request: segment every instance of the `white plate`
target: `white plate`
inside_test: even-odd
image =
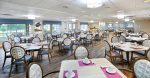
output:
[[[106,71],[111,74],[117,73],[116,72],[115,68],[109,67],[105,69],[107,70]]]
[[[71,78],[75,77],[75,73],[73,72],[68,72],[68,71],[65,73],[65,77],[67,78]]]

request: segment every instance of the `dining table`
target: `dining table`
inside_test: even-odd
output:
[[[136,42],[141,42],[147,39],[148,38],[137,37],[129,36],[125,38],[128,40],[130,40]]]
[[[129,36],[135,37],[139,37],[143,34],[137,33],[128,33]]]
[[[91,63],[87,65],[88,64],[83,64],[83,63],[82,59],[76,60],[65,60],[61,62],[61,66],[59,76],[59,78],[67,78],[65,74],[67,73],[65,72],[71,71],[75,73],[75,76],[71,78],[128,78],[119,70],[110,62],[105,58],[95,58],[93,59],[89,59]],[[108,73],[107,70],[108,68],[112,68],[116,71],[112,74],[113,73]]]
[[[126,59],[129,64],[130,58],[132,58],[133,52],[144,51],[148,51],[149,49],[150,48],[142,45],[136,44],[138,43],[126,42],[118,42],[116,43],[111,43],[111,45],[115,48],[122,50],[122,52],[126,52]],[[128,56],[131,54],[131,57]]]

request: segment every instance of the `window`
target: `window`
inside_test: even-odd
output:
[[[0,24],[0,37],[6,37],[6,36],[11,34],[14,33],[23,33],[21,34],[26,35],[26,24]]]
[[[80,25],[81,27],[82,32],[83,31],[87,31],[88,29],[88,25],[86,24],[82,24]]]
[[[50,24],[45,24],[43,27],[45,33],[46,31],[46,33],[51,31],[51,29]]]
[[[53,33],[56,34],[60,34],[61,32],[60,28],[60,24],[52,24],[52,35]]]

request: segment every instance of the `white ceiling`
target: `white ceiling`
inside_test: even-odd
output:
[[[113,16],[116,16],[117,12],[121,10],[124,11],[124,14],[131,17],[133,19],[149,19],[150,17],[150,2],[146,3],[144,3],[144,0],[103,0],[105,1],[103,6],[98,8],[92,9],[86,8],[86,5],[82,3],[82,0],[0,0],[0,18],[12,18],[27,19],[26,15],[32,14],[34,15],[41,16],[37,18],[39,19],[50,20],[67,20],[75,17],[76,18],[82,21],[87,21],[91,20],[100,21],[104,21],[108,20],[115,21],[117,20],[117,18]],[[8,15],[9,14],[11,15]]]

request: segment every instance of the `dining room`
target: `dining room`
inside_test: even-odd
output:
[[[150,25],[150,0],[28,0],[0,0],[0,78],[150,78]]]

